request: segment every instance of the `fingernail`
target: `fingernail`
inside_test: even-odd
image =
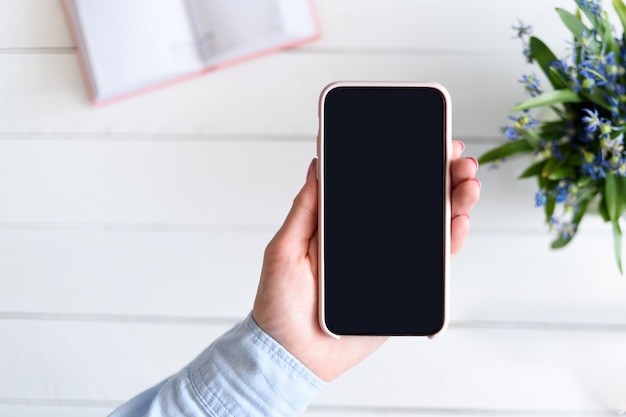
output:
[[[471,160],[475,165],[475,172],[478,169],[479,165],[478,161],[475,157],[469,156],[470,157],[466,157],[466,159]]]
[[[477,178],[472,178],[471,180],[477,183],[479,187],[479,189],[482,188],[482,184],[480,180]]]
[[[466,147],[464,142],[459,140],[458,141],[458,142],[461,146],[461,151],[462,153],[465,149],[465,147]]]
[[[317,159],[318,158],[313,158],[313,159],[310,163],[307,172],[306,179],[308,179],[310,175],[313,171],[316,165]]]

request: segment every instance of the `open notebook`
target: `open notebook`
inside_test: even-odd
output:
[[[281,49],[295,46],[319,38],[319,28],[311,0],[62,0],[93,102],[100,103],[120,98],[213,70],[219,67]]]

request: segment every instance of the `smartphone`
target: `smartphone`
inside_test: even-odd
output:
[[[447,324],[447,305],[446,301],[449,254],[450,194],[449,167],[452,149],[450,133],[450,95],[444,87],[436,83],[394,82],[334,82],[322,90],[319,102],[318,164],[317,168],[319,196],[319,309],[320,325],[325,332],[336,337],[344,335],[400,335],[433,336],[443,331]]]

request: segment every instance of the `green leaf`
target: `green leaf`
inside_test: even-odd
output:
[[[606,99],[605,94],[602,90],[598,88],[594,88],[592,92],[582,91],[579,94],[584,98],[611,112],[614,110],[610,105]],[[588,70],[601,80],[606,81],[606,79],[598,72],[594,70]],[[618,51],[615,56],[619,56],[619,52]]]
[[[540,128],[541,130],[541,136],[546,137],[558,138],[563,136],[563,127],[564,123],[563,120],[557,120],[555,121],[543,122]]]
[[[557,61],[556,55],[547,47],[543,41],[531,35],[529,42],[529,46],[532,58],[535,60],[548,78],[555,89],[567,88],[566,82],[555,71],[551,71],[550,69],[553,62]]]
[[[551,244],[551,249],[558,249],[563,247],[570,243],[576,234],[580,223],[587,209],[588,205],[590,201],[590,198],[586,198],[579,201],[577,205],[571,222],[573,226],[573,233],[566,235],[560,234]]]
[[[561,89],[566,88],[568,87],[568,83],[566,79],[553,67],[551,66],[549,69],[550,76],[549,77],[551,82],[556,89]]]
[[[570,243],[573,237],[573,235],[564,236],[559,234],[558,238],[551,243],[551,248],[554,249],[559,249],[564,247],[569,243]]]
[[[611,107],[606,100],[604,96],[604,93],[599,90],[601,89],[595,88],[593,92],[594,93],[590,93],[582,91],[580,94],[586,99],[596,104],[609,111],[613,111]]]
[[[576,167],[578,166],[582,166],[583,164],[583,160],[580,155],[580,154],[579,155],[578,153],[567,156],[564,163],[570,166]],[[570,150],[571,145],[567,144],[563,150],[559,146],[559,150],[563,153],[566,153],[567,150]],[[591,179],[588,177],[584,177],[582,178]]]
[[[569,89],[560,89],[558,90],[550,91],[543,93],[528,100],[514,107],[511,111],[518,111],[533,108],[552,105],[559,103],[578,103],[582,102],[581,97],[575,92]]]
[[[542,142],[542,138],[534,131],[530,130],[520,130],[520,134],[525,141],[534,149],[536,149],[540,147],[540,143]]]
[[[604,28],[604,20],[598,17],[591,11],[589,7],[583,7],[578,9],[582,10],[582,11],[598,33],[602,33]]]
[[[613,221],[617,219],[617,196],[615,176],[612,174],[608,174],[605,179],[605,187],[604,192],[605,202],[609,219]]]
[[[620,51],[619,46],[614,37],[612,32],[612,28],[608,20],[607,15],[605,11],[605,19],[603,39],[606,46],[606,52],[614,52],[615,57],[619,57]]]
[[[615,257],[620,274],[624,275],[623,274],[622,261],[621,257],[622,251],[622,233],[621,229],[619,225],[619,220],[614,220],[612,223],[613,229],[614,247],[614,251]]]
[[[617,213],[618,217],[621,217],[626,209],[626,178],[621,176],[615,176],[616,196]]]
[[[620,215],[624,213],[624,211],[626,208],[626,177],[624,177],[618,176],[620,177],[615,177],[615,181],[617,182],[617,195],[621,204],[619,207],[621,208],[620,213]]]
[[[545,223],[549,223],[551,218],[554,213],[554,212],[556,205],[556,200],[554,196],[553,196],[548,195],[546,203],[544,208],[545,214]]]
[[[558,180],[575,176],[575,171],[573,167],[564,165],[565,166],[561,166],[557,167],[548,174],[548,179],[553,180]]]
[[[622,1],[623,0],[613,0],[613,4],[614,8],[617,13],[620,20],[624,29],[626,30],[626,7]]]
[[[605,222],[607,222],[611,221],[607,208],[606,199],[604,195],[603,194],[600,203],[598,207],[598,211],[601,216]]]
[[[570,31],[576,39],[582,39],[584,33],[589,33],[589,30],[579,17],[564,9],[556,7],[556,10],[564,24]]]
[[[542,169],[547,160],[542,160],[532,165],[523,172],[518,178],[518,179],[529,178],[535,176],[540,175],[542,171]]]
[[[575,171],[573,167],[567,164],[562,160],[552,159],[548,159],[546,163],[543,167],[541,171],[541,176],[549,180],[556,181],[560,180],[564,178],[575,177]]]
[[[585,71],[590,73],[594,75],[599,79],[604,82],[606,82],[607,81],[605,77],[598,71],[591,68],[585,68]]]
[[[548,159],[542,170],[541,175],[544,178],[549,178],[550,173],[556,168],[560,161],[559,161],[555,159]]]
[[[624,177],[616,177],[613,173],[608,173],[605,179],[605,185],[604,194],[607,211],[610,221],[618,221],[626,207],[626,183]]]
[[[560,234],[551,244],[551,249],[557,249],[562,248],[571,242],[578,230],[578,228],[587,210],[589,203],[596,193],[592,193],[587,196],[582,198],[574,208],[574,214],[572,218],[571,223],[573,226],[573,230],[571,234],[566,235]]]
[[[517,154],[527,153],[533,151],[533,147],[529,145],[527,141],[523,140],[514,140],[506,143],[498,147],[488,151],[482,155],[478,158],[478,162],[481,164],[497,160],[511,156]]]
[[[575,211],[574,215],[572,219],[572,225],[573,223],[577,229],[587,209],[589,203],[591,199],[587,198],[580,201],[579,202],[575,209]]]
[[[539,186],[538,188],[546,190],[551,190],[555,188],[558,184],[559,181],[557,181],[549,180],[546,175],[546,177],[542,176],[537,176],[537,178]]]
[[[579,187],[584,187],[591,183],[593,181],[591,177],[581,177],[577,180],[576,185]]]

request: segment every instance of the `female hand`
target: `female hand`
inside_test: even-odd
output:
[[[317,306],[318,300],[318,245],[317,222],[318,196],[315,169],[316,160],[312,160],[306,181],[296,198],[284,223],[266,248],[261,276],[253,310],[253,316],[258,325],[323,380],[330,381],[365,358],[380,346],[387,338],[378,336],[343,336],[339,340],[329,336],[321,330],[318,320]],[[480,197],[480,181],[474,177],[479,164],[474,157],[460,158],[464,148],[463,142],[453,141],[453,158],[450,169],[451,181],[451,255],[458,253],[468,234],[470,221],[469,212]]]

